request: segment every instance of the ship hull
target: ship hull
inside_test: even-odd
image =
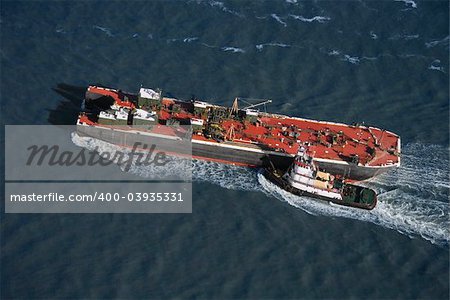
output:
[[[286,170],[292,163],[294,156],[283,153],[279,153],[272,151],[266,151],[254,146],[245,146],[227,142],[222,143],[192,140],[192,152],[180,149],[170,149],[171,145],[177,145],[172,143],[166,143],[166,139],[162,137],[152,137],[151,140],[159,145],[166,145],[166,149],[160,149],[172,153],[181,152],[196,159],[249,167],[266,167],[270,164],[269,161],[281,170]],[[314,160],[318,167],[324,171],[337,175],[342,175],[349,179],[360,180],[365,180],[387,171],[395,167],[395,165],[386,167],[366,167],[339,161],[323,160]],[[138,134],[127,134],[126,138],[119,134],[110,134],[112,129],[95,126],[77,125],[77,131],[80,135],[91,137],[113,144],[126,147],[131,148],[137,143],[141,143],[145,142],[145,136]]]

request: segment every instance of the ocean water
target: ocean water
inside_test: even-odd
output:
[[[50,89],[61,83],[83,86],[95,83],[135,92],[140,86],[161,87],[167,95],[188,99],[193,96],[218,104],[229,105],[236,96],[273,99],[269,111],[309,118],[345,122],[362,122],[399,133],[403,146],[402,167],[365,183],[379,193],[380,204],[371,213],[346,209],[287,194],[268,182],[255,170],[195,161],[193,213],[188,215],[124,214],[70,215],[1,215],[1,298],[321,298],[397,298],[448,299],[449,295],[449,41],[449,1],[295,1],[4,1],[0,1],[1,115],[3,124],[48,124],[50,111],[61,105],[63,98]],[[61,117],[60,122],[72,123],[69,114]],[[68,103],[68,112],[78,108]]]

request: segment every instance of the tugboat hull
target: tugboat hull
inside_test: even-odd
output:
[[[289,184],[289,182],[287,181],[274,170],[269,169],[265,169],[263,175],[271,182],[275,184],[288,192],[298,196],[306,196],[333,203],[340,205],[362,209],[368,210],[372,210],[376,206],[377,200],[376,194],[373,190],[366,188],[350,184],[344,184],[343,190],[348,189],[357,192],[361,193],[363,191],[370,194],[371,199],[370,203],[360,203],[352,201],[348,196],[342,194],[343,200],[336,199],[327,197],[296,188]]]

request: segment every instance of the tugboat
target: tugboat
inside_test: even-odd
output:
[[[264,176],[272,182],[290,193],[301,196],[302,195],[313,197],[340,205],[369,210],[371,210],[376,206],[377,198],[375,191],[369,188],[355,185],[345,180],[343,177],[320,171],[315,164],[313,159],[308,153],[307,145],[301,145],[293,162],[286,172],[276,168],[271,162],[264,172]]]

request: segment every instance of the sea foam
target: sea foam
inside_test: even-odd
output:
[[[450,38],[450,36],[448,36],[440,40],[437,40],[425,43],[425,45],[427,48],[431,48],[440,45],[446,45],[448,46]]]
[[[294,19],[299,20],[303,22],[307,22],[309,23],[313,22],[324,23],[327,21],[331,20],[331,18],[323,16],[315,16],[311,18],[307,18],[302,16],[296,15],[294,15],[290,14],[289,16]]]
[[[267,43],[259,44],[255,46],[257,50],[262,51],[265,46],[279,47],[284,48],[290,47],[292,46],[287,44],[275,42],[270,42],[272,43]]]
[[[227,46],[221,48],[222,51],[237,53],[245,53],[245,50],[244,50],[240,48],[234,47],[225,47]]]
[[[405,4],[406,5],[412,8],[417,8],[417,3],[416,5],[415,1],[411,0],[394,0],[397,2],[404,2]]]
[[[372,211],[340,206],[312,198],[296,196],[283,190],[269,181],[258,171],[253,169],[197,160],[193,160],[191,164],[192,180],[200,182],[209,182],[227,189],[254,191],[259,191],[288,203],[294,207],[313,215],[321,215],[348,218],[372,223],[395,230],[412,238],[421,237],[435,244],[448,246],[450,242],[450,233],[449,206],[448,199],[450,191],[448,163],[448,149],[440,146],[416,144],[407,144],[403,150],[401,167],[359,184],[372,188],[378,193],[378,204]],[[121,148],[96,139],[74,135],[72,139],[78,146],[94,150],[111,152]],[[151,168],[140,166],[134,166],[128,171],[141,176],[146,177],[153,176]],[[170,174],[172,168],[179,172],[179,167],[169,166],[167,170]],[[161,173],[161,168],[156,171]]]
[[[259,182],[267,191],[277,198],[286,202],[313,215],[322,215],[344,217],[369,222],[389,228],[411,237],[419,236],[435,244],[448,245],[450,241],[449,230],[450,226],[448,197],[450,189],[448,181],[449,174],[447,150],[439,146],[427,146],[419,144],[409,144],[404,149],[401,167],[381,175],[361,184],[376,189],[378,196],[378,203],[373,211],[364,211],[357,209],[344,207],[305,197],[298,197],[286,192],[274,185],[259,174]]]
[[[287,27],[287,23],[282,20],[281,17],[280,17],[276,14],[271,14],[270,16],[279,23],[283,25],[285,27]]]
[[[93,28],[96,29],[97,29],[103,32],[108,36],[110,37],[114,37],[114,35],[109,28],[104,27],[96,25],[94,25]]]

